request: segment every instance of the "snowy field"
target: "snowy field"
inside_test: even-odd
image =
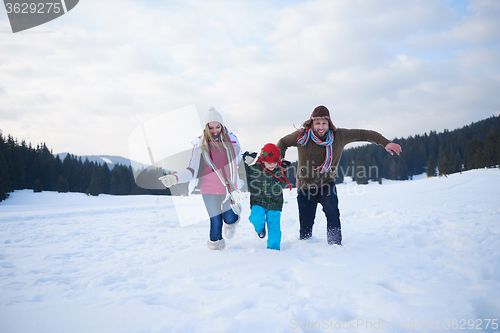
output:
[[[282,251],[267,250],[265,241],[258,238],[248,220],[248,197],[245,202],[242,220],[233,239],[226,240],[227,250],[210,252],[206,247],[208,224],[205,209],[198,196],[177,199],[175,206],[172,198],[156,196],[106,196],[90,197],[83,194],[18,191],[0,205],[0,333],[20,333],[209,332],[500,332],[500,170],[482,169],[443,177],[400,182],[387,181],[361,186],[350,183],[338,185],[343,233],[343,247],[326,245],[326,220],[319,207],[312,240],[298,240],[298,217],[295,192],[286,191],[282,223]],[[184,208],[181,222],[175,207]]]

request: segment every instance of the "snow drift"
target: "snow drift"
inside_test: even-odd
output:
[[[285,190],[285,204],[281,222],[283,235],[281,251],[267,250],[265,241],[258,238],[248,220],[248,198],[244,203],[244,212],[234,238],[226,241],[227,250],[210,252],[206,247],[209,226],[204,207],[196,196],[177,199],[175,206],[172,198],[161,196],[90,197],[83,194],[22,191],[15,192],[0,205],[0,331],[4,333],[49,332],[292,332],[296,331],[355,332],[463,332],[463,328],[477,331],[498,332],[500,309],[500,210],[499,202],[500,174],[498,169],[482,169],[443,177],[400,182],[388,181],[361,186],[352,183],[338,184],[344,247],[328,246],[326,242],[326,222],[319,206],[313,237],[307,241],[298,240],[298,216],[295,191]],[[190,209],[194,223],[180,222],[175,208],[181,203]]]

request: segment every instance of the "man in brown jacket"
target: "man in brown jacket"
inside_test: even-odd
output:
[[[321,204],[327,219],[327,238],[328,244],[341,245],[342,240],[340,218],[340,212],[338,208],[338,199],[334,179],[343,150],[345,145],[358,141],[366,141],[382,145],[391,155],[395,152],[398,156],[402,151],[400,145],[392,143],[378,132],[369,130],[336,128],[331,120],[329,110],[322,105],[315,108],[308,120],[303,123],[302,128],[280,139],[277,144],[283,159],[287,149],[293,146],[298,148],[298,165],[296,177],[297,181],[297,198],[299,211],[300,231],[300,240],[311,238],[317,205]]]

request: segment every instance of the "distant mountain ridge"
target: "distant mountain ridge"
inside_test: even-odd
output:
[[[110,170],[117,164],[127,166],[127,167],[131,166],[133,161],[133,167],[137,169],[137,166],[145,168],[149,166],[120,156],[108,155],[84,155],[82,156],[70,154],[77,158],[81,158],[83,162],[87,159],[89,162],[93,162],[102,165],[107,164]],[[63,161],[69,153],[60,153],[53,156],[59,156],[60,161]]]

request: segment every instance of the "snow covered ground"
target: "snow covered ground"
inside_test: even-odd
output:
[[[234,238],[226,241],[227,250],[210,252],[206,247],[208,224],[204,207],[197,196],[177,199],[177,206],[187,206],[194,222],[179,221],[172,198],[154,196],[90,197],[83,194],[18,191],[0,205],[0,333],[83,332],[309,332],[464,332],[500,332],[500,170],[482,169],[443,177],[400,182],[387,181],[361,186],[350,183],[338,185],[344,242],[344,247],[326,245],[326,221],[319,207],[313,238],[307,241],[298,241],[298,217],[295,193],[287,191],[282,221],[282,251],[267,250],[265,241],[258,238],[248,220],[248,198],[244,205],[243,219]]]

